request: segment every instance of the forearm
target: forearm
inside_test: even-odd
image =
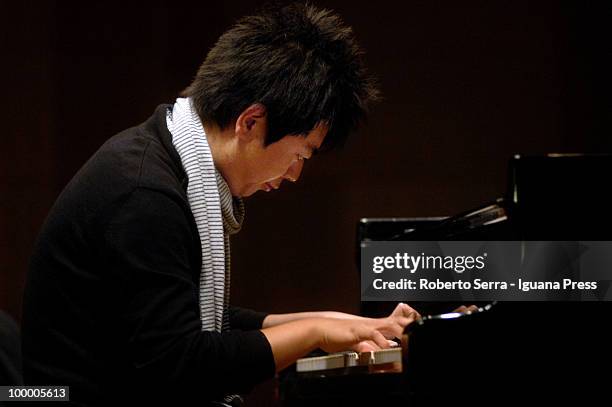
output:
[[[365,318],[343,313],[329,312],[288,314],[275,318],[268,319],[267,324],[278,323],[281,319],[298,318],[291,321],[267,327],[261,330],[270,345],[277,371],[282,370],[316,348],[320,348],[329,353],[347,350],[364,341],[371,341],[370,347],[386,349],[391,345],[387,339],[401,336],[406,326],[414,320],[416,313],[405,304],[400,304],[389,318]],[[404,316],[404,311],[409,312],[408,316]],[[317,317],[307,317],[310,315],[317,315]]]
[[[315,311],[313,312],[285,313],[286,314],[270,314],[265,317],[262,327],[267,328],[291,322],[309,318],[325,318],[348,319],[356,320],[365,318],[360,316],[334,311]]]
[[[322,333],[317,327],[321,320],[317,318],[303,318],[301,319],[292,321],[265,328],[261,330],[266,337],[271,347],[277,372],[292,364],[299,358],[319,347],[322,340]]]

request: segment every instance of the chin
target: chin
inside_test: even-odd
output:
[[[250,195],[248,189],[244,189],[242,190],[234,188],[228,183],[229,188],[232,196],[238,198],[242,198]]]
[[[236,196],[240,198],[244,198],[249,197],[253,195],[261,189],[257,188],[251,188],[244,191],[239,192]]]

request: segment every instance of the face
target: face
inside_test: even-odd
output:
[[[327,134],[327,127],[324,123],[317,126],[305,136],[301,135],[288,135],[274,143],[264,147],[264,141],[268,132],[268,126],[265,107],[260,104],[255,104],[250,106],[239,116],[234,125],[229,127],[221,134],[206,129],[208,140],[215,159],[215,164],[220,170],[228,184],[233,196],[242,197],[250,196],[259,190],[268,192],[274,189],[278,189],[283,181],[296,182],[300,177],[305,161],[312,157],[321,146]]]
[[[318,125],[307,136],[299,135],[287,135],[278,141],[267,146],[264,146],[265,133],[260,136],[244,150],[245,154],[242,155],[242,176],[237,187],[239,191],[239,196],[246,197],[252,195],[259,190],[268,192],[274,189],[278,189],[283,181],[296,182],[299,178],[306,160],[310,159],[315,154],[322,144],[328,129],[323,125]]]

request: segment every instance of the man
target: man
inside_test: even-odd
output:
[[[386,348],[418,314],[410,307],[401,303],[388,318],[372,319],[332,312],[270,315],[229,306],[229,236],[240,229],[244,215],[243,199],[259,191],[279,188],[283,181],[297,182],[305,162],[318,151],[339,146],[364,116],[368,102],[377,94],[364,68],[350,29],[333,13],[297,3],[244,18],[222,36],[205,59],[194,80],[174,105],[161,105],[147,122],[118,134],[106,142],[67,185],[48,216],[32,256],[24,300],[23,321],[24,376],[26,384],[70,386],[70,399],[82,405],[179,400],[219,401],[248,390],[318,347],[331,352],[352,348],[360,350]]]

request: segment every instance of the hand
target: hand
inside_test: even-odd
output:
[[[399,337],[403,334],[405,327],[421,316],[415,310],[406,304],[400,303],[388,317],[384,318],[362,318],[355,320],[347,320],[331,319],[323,320],[319,327],[321,330],[323,340],[320,347],[327,352],[336,352],[350,349],[361,352],[366,351],[371,351],[388,348],[392,346],[388,339]]]
[[[389,318],[400,316],[411,318],[415,320],[421,317],[421,315],[414,309],[408,305],[404,303],[399,303],[394,310],[390,315]]]
[[[357,352],[366,352],[377,351],[381,349],[376,343],[370,340],[359,342],[359,343],[350,347],[350,350]],[[387,340],[390,348],[393,348],[399,346],[399,344],[392,340]]]
[[[389,348],[387,340],[380,331],[383,328],[381,324],[375,324],[374,321],[379,321],[374,319],[345,320],[339,319],[325,318],[318,321],[317,328],[319,332],[319,347],[329,353],[344,351],[361,342],[369,341],[379,348]]]
[[[386,321],[387,323],[380,332],[388,339],[401,338],[402,335],[406,326],[413,322],[417,319],[421,317],[417,311],[405,303],[399,303],[390,315],[386,318],[378,319],[381,321]]]
[[[461,306],[452,311],[452,312],[465,313],[469,313],[474,312],[478,310],[478,307],[475,305],[471,305],[466,307],[465,305],[461,305]]]

